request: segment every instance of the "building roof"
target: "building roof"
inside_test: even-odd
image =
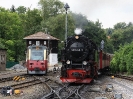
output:
[[[60,40],[48,34],[46,34],[43,32],[37,32],[37,33],[30,35],[22,39],[27,39],[25,40],[30,39],[37,39],[50,40]]]
[[[0,48],[0,50],[8,50],[6,49]]]

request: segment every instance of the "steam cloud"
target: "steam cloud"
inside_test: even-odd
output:
[[[76,28],[74,32],[76,32],[74,33],[78,35],[82,33],[82,29],[80,28]]]

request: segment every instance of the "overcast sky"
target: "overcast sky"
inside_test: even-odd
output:
[[[133,0],[59,0],[65,3],[68,3],[72,12],[81,13],[87,16],[88,20],[91,20],[95,22],[95,21],[99,19],[103,26],[103,28],[107,28],[111,27],[112,29],[113,25],[114,25],[119,22],[124,22],[128,23],[129,22],[133,22]],[[12,6],[10,5],[15,5],[15,7],[22,5],[26,7],[37,8],[39,0],[0,0],[0,6],[7,8],[9,8]]]

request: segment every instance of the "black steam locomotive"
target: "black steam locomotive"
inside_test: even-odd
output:
[[[84,83],[90,83],[97,74],[97,68],[95,60],[95,53],[97,52],[97,48],[95,43],[87,37],[81,34],[76,35],[68,37],[65,43],[64,49],[61,50],[61,58],[62,64],[61,71],[61,75],[60,80],[61,78],[62,82],[67,82]]]

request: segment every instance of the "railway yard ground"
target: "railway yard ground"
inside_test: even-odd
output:
[[[26,75],[26,70],[25,68],[17,69],[8,69],[5,71],[0,72],[0,80],[1,78],[0,85],[0,90],[2,90],[2,87],[9,86],[12,88],[20,91],[20,93],[11,95],[7,95],[0,94],[0,99],[114,99],[115,94],[120,95],[122,95],[123,99],[133,99],[133,81],[123,79],[114,77],[115,78],[111,78],[111,76],[101,76],[92,83],[90,84],[67,84],[62,84],[59,78],[60,76],[60,70],[53,72],[53,67],[51,67],[47,75],[40,75],[42,76],[32,75],[33,76]],[[12,79],[16,76],[18,76],[23,78],[25,79],[16,80],[16,81]],[[6,78],[11,78],[7,80]],[[100,97],[104,97],[105,98],[100,98]]]

